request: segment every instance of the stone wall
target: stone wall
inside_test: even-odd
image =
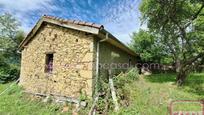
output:
[[[44,24],[37,33],[30,43],[23,49],[22,54],[21,71],[20,80],[20,84],[26,89],[24,90],[37,93],[65,95],[76,98],[80,96],[81,91],[85,92],[88,96],[92,96],[93,84],[94,68],[94,46],[94,39],[93,35],[78,31],[60,27],[54,25],[48,24]],[[46,73],[45,68],[46,53],[52,53],[53,51],[54,57],[53,66],[53,70],[52,74]]]

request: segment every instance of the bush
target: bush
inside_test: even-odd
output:
[[[114,85],[115,89],[116,87],[116,92],[119,103],[123,106],[128,106],[128,101],[129,99],[127,95],[128,95],[128,90],[127,92],[125,88],[125,84],[132,82],[138,79],[139,75],[137,68],[132,68],[128,70],[127,71],[126,73],[122,73],[117,76],[115,76],[113,77]],[[97,112],[100,114],[103,114],[105,112],[109,112],[107,111],[113,110],[114,106],[112,101],[111,92],[109,87],[108,78],[107,76],[100,76],[99,78],[98,89],[101,94],[99,97],[96,108],[97,108]]]
[[[128,71],[126,75],[127,79],[129,79],[130,81],[134,80],[133,81],[138,79],[139,75],[138,69],[137,68],[133,68],[129,70]]]
[[[138,79],[139,77],[139,73],[137,69],[138,68],[133,68],[129,69],[126,73],[122,73],[115,77],[114,78],[114,82],[116,87],[122,88],[126,83],[132,82]]]
[[[115,77],[114,79],[114,83],[116,90],[117,95],[119,102],[122,106],[128,106],[129,104],[129,93],[127,89],[126,90],[125,85],[135,81],[138,80],[139,76],[139,70],[138,72],[137,68],[133,68],[129,69],[126,73],[122,73]]]
[[[0,69],[0,83],[5,83],[16,80],[18,79],[20,74],[20,70],[18,66],[14,65],[9,65],[5,66],[1,68]]]

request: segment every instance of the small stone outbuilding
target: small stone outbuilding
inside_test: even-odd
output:
[[[114,75],[118,73],[125,70],[124,66],[128,64],[132,64],[136,63],[137,55],[122,43],[118,40],[111,34],[104,29],[103,25],[73,20],[66,20],[50,16],[42,16],[42,17],[27,36],[22,42],[18,48],[22,55],[21,64],[20,85],[27,91],[35,93],[50,94],[55,94],[75,98],[79,98],[81,90],[91,97],[93,94],[97,76],[107,76],[107,69],[113,68]]]

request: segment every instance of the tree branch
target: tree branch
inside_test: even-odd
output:
[[[190,59],[187,59],[189,60],[183,63],[184,66],[189,65],[198,60],[198,58],[203,58],[204,56],[204,52],[201,53],[197,55],[197,56]]]
[[[185,25],[184,28],[187,28],[191,23],[191,21],[194,21],[198,16],[201,12],[204,7],[204,1],[203,3],[199,10],[194,14],[190,20],[190,22]]]

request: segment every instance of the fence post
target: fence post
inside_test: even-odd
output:
[[[119,109],[119,104],[118,104],[115,90],[113,81],[112,76],[111,70],[108,71],[109,75],[109,83],[111,91],[112,99],[113,97],[113,102],[115,106],[115,111],[118,111]]]

